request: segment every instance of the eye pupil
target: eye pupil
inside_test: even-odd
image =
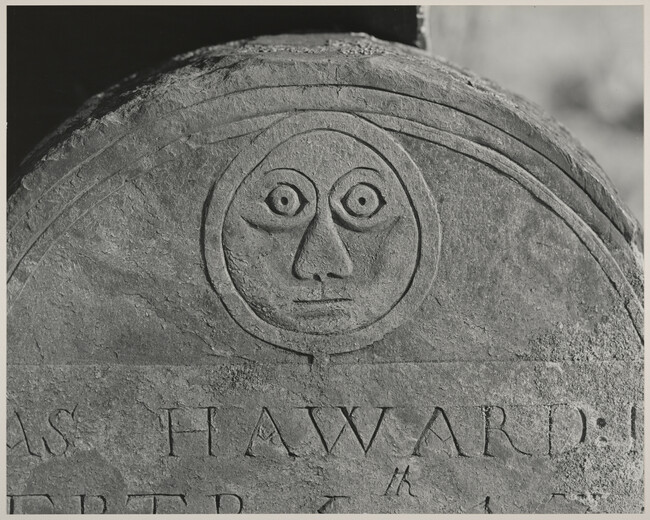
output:
[[[360,218],[370,218],[386,203],[378,189],[371,185],[363,182],[352,187],[342,199],[344,209],[352,216]]]
[[[265,201],[270,210],[279,215],[291,217],[298,214],[306,203],[305,198],[297,187],[287,184],[280,184],[270,192]]]

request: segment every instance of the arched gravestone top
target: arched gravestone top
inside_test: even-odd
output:
[[[409,48],[361,35],[270,36],[203,49],[176,58],[155,72],[134,76],[90,101],[25,160],[22,182],[8,202],[8,467],[12,510],[72,512],[77,507],[123,513],[153,507],[158,512],[237,512],[405,512],[519,512],[638,511],[642,503],[641,452],[643,323],[640,230],[593,159],[558,125],[532,105],[465,71]],[[85,477],[90,467],[101,469],[89,484]]]

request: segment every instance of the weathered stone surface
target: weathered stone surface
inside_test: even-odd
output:
[[[8,202],[8,508],[14,512],[304,512],[638,512],[642,509],[643,339],[641,235],[598,166],[563,130],[532,107],[476,77],[403,47],[362,36],[323,35],[264,38],[205,49],[180,57],[152,76],[133,78],[92,100],[33,155],[20,188]]]

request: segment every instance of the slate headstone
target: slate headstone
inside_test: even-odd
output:
[[[640,512],[643,506],[643,286],[640,230],[593,159],[564,130],[535,107],[464,70],[414,49],[361,35],[271,36],[203,49],[176,58],[154,74],[134,77],[92,99],[30,156],[20,187],[8,202],[8,395],[7,424],[8,510],[13,513],[507,513]]]

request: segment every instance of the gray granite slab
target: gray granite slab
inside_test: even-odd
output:
[[[466,71],[412,49],[361,35],[272,36],[203,49],[177,58],[152,74],[133,77],[91,100],[26,161],[21,186],[8,202],[7,454],[10,513],[468,513],[641,512],[643,505],[643,291],[641,231],[590,154],[537,108]]]

